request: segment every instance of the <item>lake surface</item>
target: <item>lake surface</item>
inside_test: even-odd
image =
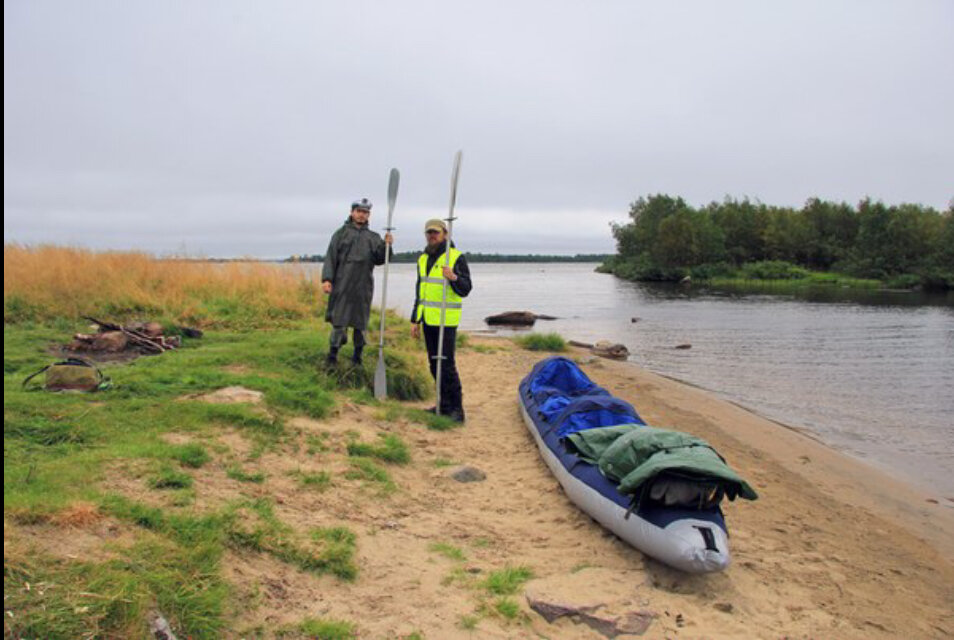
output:
[[[954,296],[927,296],[909,293],[828,291],[801,298],[786,296],[720,294],[626,282],[611,275],[595,273],[595,264],[472,264],[474,290],[465,303],[463,329],[485,331],[484,316],[520,309],[559,317],[555,321],[537,321],[534,331],[559,333],[566,338],[589,342],[604,340],[626,344],[631,353],[630,361],[644,368],[701,386],[767,417],[808,430],[828,444],[947,497],[954,498]],[[387,305],[409,315],[414,296],[415,264],[391,265]],[[375,303],[380,303],[381,269],[376,272]],[[691,344],[691,349],[675,349],[680,344]]]

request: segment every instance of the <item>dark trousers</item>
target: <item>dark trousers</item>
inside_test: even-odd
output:
[[[462,388],[455,358],[457,327],[444,327],[443,354],[444,358],[442,362],[440,387],[441,393],[441,402],[440,413],[446,415],[454,413],[463,414],[462,397]],[[437,380],[437,362],[438,342],[440,334],[440,327],[421,323],[429,359],[430,369],[433,378]]]
[[[338,351],[343,345],[347,344],[347,326],[334,326],[330,336],[330,356],[336,356]],[[353,328],[353,334],[354,350],[356,357],[360,357],[361,352],[366,344],[364,333],[361,329]]]

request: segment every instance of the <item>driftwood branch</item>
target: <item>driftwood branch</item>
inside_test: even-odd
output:
[[[115,323],[105,322],[89,316],[81,316],[86,319],[109,331],[119,331],[126,335],[129,340],[138,346],[157,353],[162,353],[172,347],[167,347],[161,342],[151,338],[138,331],[128,329]]]

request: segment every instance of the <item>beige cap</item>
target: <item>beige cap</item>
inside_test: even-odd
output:
[[[438,219],[429,219],[425,224],[425,232],[432,230],[445,231],[445,233],[447,229],[445,224],[442,220]]]

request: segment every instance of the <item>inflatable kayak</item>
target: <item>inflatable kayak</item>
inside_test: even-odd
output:
[[[716,572],[725,569],[730,563],[727,528],[721,508],[710,501],[703,507],[667,504],[664,500],[647,499],[648,491],[638,495],[620,493],[619,484],[602,473],[599,466],[587,460],[568,441],[588,430],[625,425],[650,431],[633,407],[595,384],[569,358],[553,357],[540,361],[519,385],[519,404],[525,421],[546,463],[572,502],[605,527],[642,552],[675,568],[692,573]]]

